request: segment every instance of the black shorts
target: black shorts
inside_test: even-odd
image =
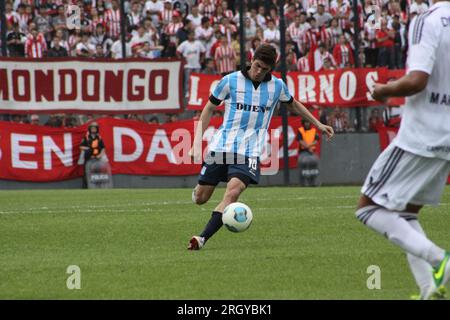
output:
[[[231,178],[236,177],[240,179],[247,187],[250,184],[258,184],[260,175],[260,162],[259,158],[255,157],[254,158],[232,153],[228,153],[210,152],[203,163],[198,182],[201,185],[212,185],[216,186],[219,182],[228,182]]]

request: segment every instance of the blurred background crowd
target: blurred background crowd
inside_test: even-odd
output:
[[[7,32],[7,55],[13,57],[41,58],[46,57],[77,57],[90,59],[123,58],[121,32],[125,32],[126,57],[137,57],[148,59],[177,57],[184,59],[184,93],[188,94],[188,77],[193,72],[222,75],[241,69],[241,42],[244,47],[247,62],[251,60],[255,48],[261,43],[270,43],[279,51],[280,38],[278,0],[251,1],[244,1],[245,10],[244,25],[245,41],[240,42],[238,0],[142,0],[124,1],[125,17],[122,22],[118,0],[7,0],[5,9]],[[391,69],[404,69],[407,46],[407,32],[409,23],[414,16],[427,10],[428,4],[422,0],[376,0],[358,1],[357,8],[359,19],[354,19],[353,3],[346,0],[287,0],[284,6],[284,16],[286,24],[286,70],[303,72],[352,67],[387,67]],[[358,122],[353,109],[323,108],[314,107],[323,121],[332,125],[337,132],[374,131],[376,126],[400,115],[400,109],[387,107],[363,108],[362,124]],[[3,120],[53,126],[78,126],[94,117],[89,115],[9,115],[0,115]],[[124,115],[119,117],[155,123],[164,123],[186,118],[198,117],[198,112],[186,111],[180,114]],[[68,4],[77,5],[80,10],[79,28],[70,29],[65,18]],[[380,21],[378,28],[373,28],[374,6],[379,7]],[[310,58],[316,47],[320,53],[320,65]]]

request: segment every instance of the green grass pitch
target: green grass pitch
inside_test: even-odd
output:
[[[207,244],[203,250],[196,252],[186,250],[189,237],[200,232],[223,193],[223,188],[217,189],[210,202],[202,206],[195,206],[191,201],[191,189],[149,189],[6,191],[0,191],[0,299],[406,299],[417,291],[403,252],[379,235],[363,226],[354,216],[354,208],[359,196],[359,187],[283,188],[270,188],[252,187],[245,191],[240,200],[252,208],[254,215],[252,226],[245,233],[235,234],[223,228]],[[428,207],[422,213],[421,223],[431,239],[445,248],[450,248],[448,215],[450,198],[450,188],[446,188],[440,207]],[[81,270],[81,290],[69,290],[65,283],[69,276],[66,272],[68,265],[78,265]],[[369,275],[366,268],[371,265],[378,265],[381,271],[381,289],[368,290],[366,284]]]

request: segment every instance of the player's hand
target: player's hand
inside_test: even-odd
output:
[[[371,94],[374,99],[381,102],[385,103],[388,99],[389,98],[387,94],[385,93],[385,89],[386,85],[384,84],[380,84],[376,83]]]
[[[327,140],[330,141],[334,134],[334,131],[332,127],[327,125],[321,124],[318,128],[319,131],[321,131],[321,133],[326,135],[327,136]]]

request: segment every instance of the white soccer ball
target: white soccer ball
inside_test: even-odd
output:
[[[243,232],[249,228],[253,218],[253,215],[251,210],[245,203],[235,202],[230,204],[225,208],[223,213],[222,218],[223,223],[227,229],[233,232]]]

